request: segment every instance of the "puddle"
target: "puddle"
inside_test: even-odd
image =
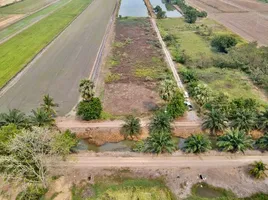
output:
[[[225,196],[221,192],[209,187],[205,184],[198,184],[195,189],[195,195],[199,197],[206,198],[217,198]]]
[[[129,16],[132,17],[147,17],[148,15],[148,11],[146,6],[143,0],[122,0],[119,12],[119,16],[121,15],[123,17]]]
[[[168,1],[165,0],[150,0],[151,3],[153,7],[156,7],[158,4],[162,9],[162,10],[166,12],[167,17],[182,17],[182,15],[179,11],[178,12],[172,4],[166,2]]]

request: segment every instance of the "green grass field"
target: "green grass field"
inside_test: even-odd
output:
[[[182,18],[178,19],[174,18],[172,19],[166,19],[157,21],[159,27],[162,35],[171,34],[175,36],[177,44],[179,44],[179,48],[185,50],[185,52],[192,60],[197,61],[201,61],[207,58],[210,58],[218,53],[213,50],[210,46],[210,41],[214,34],[232,34],[236,37],[238,41],[238,45],[246,42],[238,36],[233,34],[227,29],[221,25],[214,21],[210,19],[203,19],[199,21],[195,24],[187,24]],[[250,82],[246,74],[238,70],[232,69],[222,69],[216,68],[212,66],[207,66],[200,68],[195,67],[191,65],[186,67],[192,67],[200,80],[206,84],[213,90],[219,92],[219,91],[223,92],[227,94],[232,98],[244,97],[245,98],[249,97],[257,100],[261,103],[263,103],[259,95],[259,92],[255,89],[254,85]],[[196,27],[201,27],[205,25],[210,28],[212,33],[211,35],[205,37],[197,34]],[[169,48],[174,55],[175,46],[170,44]],[[184,66],[178,63],[178,68],[183,68]]]
[[[23,1],[11,4],[0,8],[0,14],[24,14],[28,13],[33,12],[49,4],[50,3],[57,1],[55,0],[23,0]]]
[[[93,186],[87,185],[83,187],[75,186],[72,189],[72,199],[75,200],[85,199],[90,200],[108,199],[123,200],[131,200],[135,199],[148,200],[175,200],[174,196],[162,181],[155,180],[141,179],[122,178],[112,177],[106,177],[99,180],[95,181],[96,182]],[[88,197],[84,194],[94,194]]]
[[[72,0],[72,1],[60,9],[56,12],[43,19],[29,28],[22,32],[17,35],[1,45],[0,46],[0,88],[4,86],[4,85],[30,62],[35,56],[39,52],[47,45],[62,31],[74,20],[76,16],[80,14],[89,4],[93,0]]]
[[[0,40],[4,39],[26,27],[33,23],[37,21],[41,18],[54,11],[58,9],[64,5],[65,3],[69,1],[70,0],[61,0],[57,2],[35,13],[31,15],[30,15],[23,19],[11,25],[0,31]]]

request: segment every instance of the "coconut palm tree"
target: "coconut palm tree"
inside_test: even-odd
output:
[[[33,126],[43,127],[44,126],[50,126],[54,125],[55,120],[53,118],[50,113],[46,112],[45,110],[41,108],[37,108],[36,110],[32,110],[32,114],[34,115],[30,116],[30,121]]]
[[[266,111],[261,112],[261,113],[258,118],[258,127],[259,129],[264,131],[268,131],[268,109],[264,110]]]
[[[82,97],[84,101],[89,101],[93,98],[95,93],[94,92],[94,87],[95,87],[93,82],[92,81],[87,79],[82,79],[84,80],[81,80],[79,87],[79,92],[80,92]]]
[[[150,133],[165,132],[170,133],[172,129],[171,124],[171,118],[166,111],[160,111],[156,113],[152,119],[149,125],[149,129]]]
[[[212,108],[211,111],[206,113],[205,116],[204,121],[202,125],[203,128],[205,129],[209,129],[211,133],[211,134],[215,135],[217,131],[223,131],[227,126],[227,118],[224,113],[220,110]]]
[[[252,141],[251,137],[246,135],[245,132],[238,129],[232,129],[222,136],[221,135],[218,139],[217,146],[221,149],[225,151],[235,152],[240,151],[244,152],[246,149],[251,148],[252,148],[253,139]]]
[[[268,133],[266,133],[266,134],[257,140],[255,144],[259,147],[258,148],[262,149],[263,150],[268,150]]]
[[[150,135],[147,140],[146,143],[146,147],[145,151],[147,152],[160,154],[158,153],[171,153],[175,151],[176,149],[176,145],[172,139],[171,133],[170,133],[162,131]]]
[[[238,109],[232,117],[231,115],[231,127],[237,129],[246,131],[247,133],[251,130],[256,126],[256,115],[253,111],[245,109]]]
[[[177,90],[178,88],[175,82],[171,79],[166,79],[160,83],[159,89],[160,97],[165,101],[170,101]]]
[[[26,115],[20,111],[16,109],[8,109],[10,110],[6,113],[1,113],[0,116],[0,126],[5,126],[10,124],[14,124],[19,128],[23,128],[27,126],[27,122],[28,122]]]
[[[135,118],[135,117],[131,115],[127,117],[126,116],[125,123],[122,127],[121,132],[125,137],[126,138],[130,137],[132,140],[134,136],[136,137],[141,134],[141,127],[140,120],[139,118]]]
[[[198,135],[193,135],[186,139],[185,142],[185,146],[184,148],[185,152],[190,153],[198,153],[205,152],[211,149],[211,141],[205,135],[201,134],[196,134]]]
[[[45,111],[49,113],[53,116],[57,115],[56,114],[56,112],[54,108],[56,107],[60,107],[59,106],[58,104],[54,102],[53,98],[50,97],[48,93],[47,96],[46,94],[43,98],[43,104],[41,104],[41,108]]]
[[[267,175],[265,172],[267,169],[268,171],[267,165],[265,164],[261,161],[255,161],[252,165],[251,163],[251,168],[249,172],[251,175],[258,179],[260,179],[268,176]]]

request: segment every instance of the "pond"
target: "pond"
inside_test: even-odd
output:
[[[217,190],[213,188],[208,186],[209,185],[205,184],[200,183],[202,184],[197,184],[195,187],[195,195],[199,197],[206,198],[215,198],[222,197],[225,195],[222,192]]]
[[[121,15],[123,17],[129,16],[132,17],[147,17],[148,15],[148,11],[146,6],[143,0],[122,0],[119,12],[119,16]]]
[[[166,12],[167,17],[182,17],[182,15],[179,11],[178,12],[172,4],[166,2],[168,1],[165,0],[150,0],[151,3],[153,7],[156,7],[158,4],[162,9],[162,10]]]

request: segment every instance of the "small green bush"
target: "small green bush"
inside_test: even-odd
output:
[[[87,120],[87,121],[96,119],[100,119],[101,117],[102,107],[101,102],[99,98],[94,97],[89,101],[83,101],[79,103],[78,108],[77,115],[81,117],[83,120]]]
[[[183,82],[186,83],[194,82],[198,81],[197,75],[196,75],[194,71],[186,69],[187,70],[183,70],[180,72]]]
[[[229,48],[235,46],[237,43],[237,41],[235,37],[231,35],[218,35],[214,37],[211,42],[211,46],[218,50],[220,52],[227,53]]]
[[[167,111],[171,118],[174,119],[178,117],[183,116],[186,110],[186,107],[184,103],[185,100],[183,94],[179,91],[177,91],[174,95],[171,100],[168,104],[167,107]]]
[[[47,189],[40,187],[32,186],[32,185],[28,187],[27,188],[27,189],[18,194],[18,197],[17,195],[16,200],[39,200],[44,196],[47,191]]]

